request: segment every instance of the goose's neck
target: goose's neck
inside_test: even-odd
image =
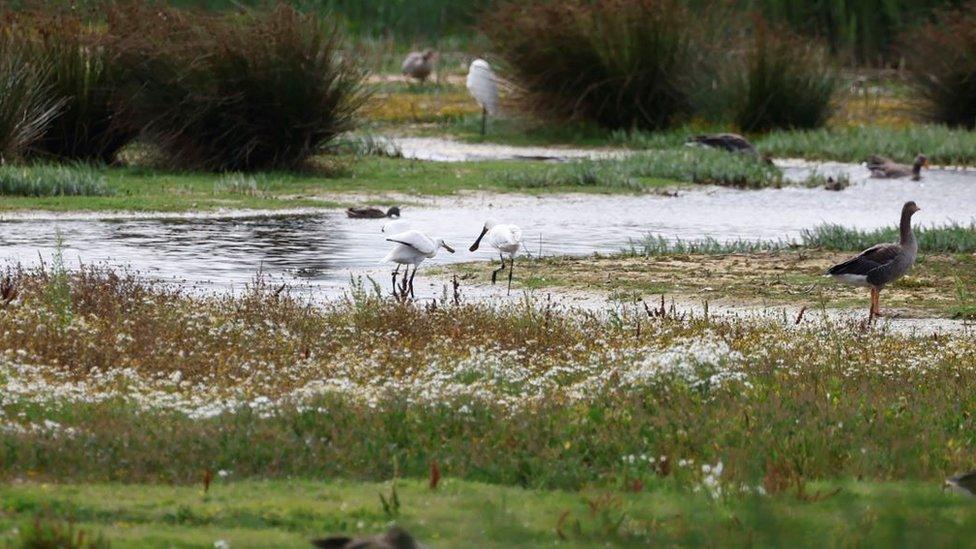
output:
[[[905,247],[916,247],[916,240],[911,225],[911,220],[912,214],[908,211],[904,211],[902,214],[900,224],[900,244]]]

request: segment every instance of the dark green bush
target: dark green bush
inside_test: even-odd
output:
[[[504,3],[486,17],[483,28],[512,78],[520,87],[520,104],[527,109],[548,118],[572,118],[593,121],[605,128],[663,129],[692,115],[698,49],[702,43],[696,16],[679,0],[568,0],[564,2],[530,1]]]
[[[350,59],[341,57],[341,36],[336,26],[282,5],[270,11],[250,11],[240,14],[215,15],[158,9],[132,4],[114,12],[109,22],[116,59],[129,81],[132,112],[145,137],[159,145],[174,166],[199,169],[244,171],[300,167],[335,136],[354,128],[354,116],[366,97],[362,74]]]
[[[785,28],[770,28],[760,20],[754,26],[750,45],[740,62],[728,63],[726,80],[731,97],[731,107],[735,123],[742,131],[755,132],[776,129],[809,129],[824,126],[832,111],[832,98],[837,85],[837,80],[823,50],[813,43],[795,36]]]
[[[0,32],[0,164],[20,157],[28,147],[39,139],[50,122],[58,113],[62,105],[52,97],[46,83],[52,68],[44,62],[31,58],[21,46],[21,41],[7,28]]]
[[[16,25],[19,37],[32,59],[50,67],[45,82],[53,98],[62,103],[63,107],[46,128],[42,135],[31,147],[31,155],[60,158],[111,162],[119,150],[133,139],[136,133],[119,109],[118,96],[119,76],[104,45],[104,32],[76,11],[43,9],[29,12],[19,12],[8,16],[11,23]]]
[[[976,126],[976,2],[969,2],[966,6],[956,10],[940,12],[936,20],[905,36],[903,40],[903,50],[907,59],[913,90],[919,104],[921,114],[930,121],[969,128]]]

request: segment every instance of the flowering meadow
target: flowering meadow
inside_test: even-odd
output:
[[[381,481],[395,475],[425,477],[433,461],[451,478],[538,488],[666,486],[724,497],[782,492],[808,481],[843,479],[940,481],[945,475],[971,467],[975,433],[971,410],[976,399],[976,341],[967,335],[915,337],[855,323],[794,324],[777,320],[657,314],[623,308],[598,313],[566,309],[544,301],[502,306],[453,302],[402,304],[355,285],[343,301],[310,304],[259,278],[241,295],[200,295],[103,268],[84,267],[76,271],[10,269],[3,279],[0,312],[0,470],[5,477],[63,481],[198,482],[201,470],[232,471],[236,478],[346,478]]]

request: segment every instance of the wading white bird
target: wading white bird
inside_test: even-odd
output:
[[[434,239],[419,230],[409,230],[392,235],[385,239],[396,244],[383,260],[385,262],[392,262],[398,265],[393,273],[394,291],[396,291],[396,277],[401,265],[407,265],[404,276],[408,281],[408,286],[411,297],[414,297],[414,290],[413,281],[418,267],[425,259],[435,257],[438,250],[442,247],[452,254],[456,251],[440,238]],[[414,269],[411,275],[409,265],[414,265]],[[409,273],[409,279],[406,278]]]
[[[484,59],[474,59],[470,65],[466,83],[467,88],[472,96],[482,108],[483,117],[481,131],[482,135],[486,134],[487,115],[494,115],[498,112],[499,104],[497,83],[496,78],[489,65]]]
[[[497,274],[503,271],[506,267],[505,260],[507,255],[510,261],[508,281],[508,294],[510,294],[513,272],[515,255],[522,246],[522,231],[518,226],[511,224],[499,224],[493,220],[487,220],[480,234],[468,251],[475,252],[484,238],[491,247],[497,250],[501,259],[501,266],[497,269],[492,271],[492,284],[496,282]]]

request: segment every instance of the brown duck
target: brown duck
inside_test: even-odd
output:
[[[398,206],[394,206],[385,211],[375,207],[367,207],[347,208],[346,213],[349,218],[365,219],[369,218],[400,217],[400,210]]]
[[[886,285],[902,277],[912,268],[917,256],[917,242],[911,226],[911,217],[920,210],[914,201],[905,203],[902,209],[900,223],[900,241],[896,243],[875,245],[856,256],[830,268],[826,274],[843,283],[851,285],[870,288],[871,292],[871,307],[869,315],[870,319],[881,315],[879,304],[880,291]]]
[[[891,179],[909,177],[910,175],[913,181],[917,181],[921,179],[921,169],[927,165],[927,158],[923,153],[916,156],[912,165],[901,164],[897,163],[886,157],[878,155],[872,155],[867,161],[867,166],[871,173],[871,177],[876,178],[886,178]]]

